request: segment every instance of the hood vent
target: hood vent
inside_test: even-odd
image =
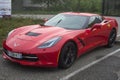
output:
[[[39,36],[41,33],[29,32],[24,35],[33,36]]]

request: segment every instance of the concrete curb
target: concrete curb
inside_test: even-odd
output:
[[[43,18],[48,19],[49,19],[55,15],[37,15],[39,14],[35,15],[25,14],[13,14],[12,17],[21,18],[26,18],[39,19],[45,19]]]
[[[120,42],[120,34],[118,34],[117,37],[116,41],[119,42]]]
[[[115,44],[120,44],[120,40],[118,41],[116,41]]]

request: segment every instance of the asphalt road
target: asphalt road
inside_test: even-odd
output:
[[[46,68],[34,67],[22,66],[16,63],[13,63],[9,61],[3,59],[1,54],[0,57],[0,80],[63,80],[61,79],[65,80],[66,76],[72,76],[67,80],[120,80],[120,52],[118,52],[115,54],[100,61],[95,64],[92,65],[87,68],[84,67],[87,65],[89,65],[94,62],[101,59],[107,55],[108,55],[113,52],[119,49],[120,49],[120,41],[117,41],[114,47],[110,48],[103,47],[97,48],[89,52],[82,56],[75,62],[71,68],[64,70],[56,68]],[[75,73],[73,72],[80,70],[78,69],[83,69],[75,75],[73,76],[70,75]],[[117,18],[118,20],[119,22],[119,18]],[[119,35],[120,33],[120,32],[118,32]],[[118,30],[120,31],[120,29]],[[120,40],[119,38],[118,40]]]
[[[116,55],[111,56],[108,58],[92,66],[88,68],[83,71],[80,72],[76,75],[69,79],[70,80],[120,80],[120,53],[119,55],[120,51],[116,53]]]

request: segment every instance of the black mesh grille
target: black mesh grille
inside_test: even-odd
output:
[[[38,61],[38,57],[34,54],[22,54],[22,58],[20,59],[12,57],[8,55],[8,50],[4,48],[3,47],[3,52],[8,56],[14,59],[19,60],[34,61]]]

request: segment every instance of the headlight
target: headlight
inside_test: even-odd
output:
[[[42,45],[38,46],[38,48],[46,48],[54,46],[60,39],[61,41],[61,37],[55,37],[43,43]]]
[[[8,37],[9,36],[15,31],[15,29],[11,31],[8,33]]]

